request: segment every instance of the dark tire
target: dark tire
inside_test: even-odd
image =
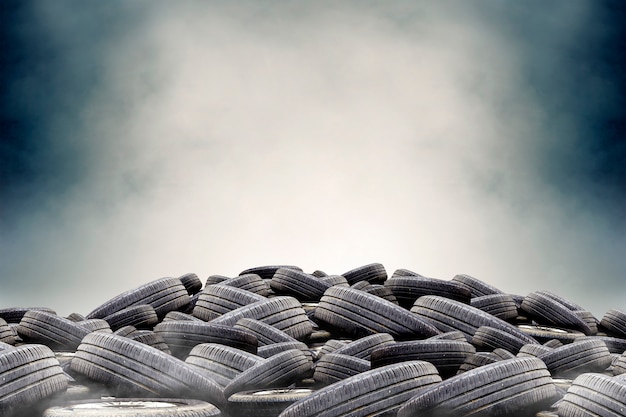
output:
[[[482,326],[489,326],[509,333],[525,341],[525,343],[533,343],[537,341],[532,338],[527,336],[511,324],[492,315],[469,305],[443,297],[433,296],[423,296],[417,300],[410,311],[422,318],[431,322],[443,332],[460,331],[465,334],[468,341],[470,340],[478,328]]]
[[[409,310],[418,298],[425,295],[436,295],[456,300],[467,304],[470,302],[471,294],[470,290],[466,287],[456,282],[437,279],[420,276],[397,276],[389,279],[385,282],[384,286],[392,291],[401,306]]]
[[[70,313],[66,318],[72,321],[76,322],[80,322],[86,320],[86,318],[82,315],[78,313]]]
[[[151,328],[158,323],[159,319],[155,310],[151,305],[143,304],[145,305],[139,305],[128,307],[110,315],[104,317],[104,320],[108,322],[112,330],[115,331],[127,325],[131,325],[139,329],[147,329]]]
[[[276,417],[286,408],[297,401],[307,397],[315,391],[308,388],[277,388],[273,389],[255,390],[239,392],[230,396],[228,400],[228,415],[237,416],[272,417]]]
[[[392,336],[386,333],[378,333],[373,335],[367,336],[346,344],[337,348],[333,353],[353,356],[362,359],[369,361],[372,351],[380,347],[394,343],[395,341]]]
[[[232,347],[211,343],[198,345],[192,349],[185,362],[200,369],[205,374],[215,380],[221,387],[225,387],[238,375],[244,371],[264,361],[264,359],[256,355]]]
[[[177,311],[172,311],[168,313],[167,313],[165,317],[163,318],[162,322],[171,321],[186,321],[203,322],[207,322],[190,314]]]
[[[621,354],[626,351],[626,339],[614,337],[602,336],[586,336],[579,338],[575,341],[578,342],[584,340],[602,340],[605,344],[610,352],[616,354]]]
[[[553,350],[538,357],[546,364],[548,369],[555,378],[573,378],[585,372],[601,372],[606,370],[611,364],[612,360],[611,355],[604,342],[600,340],[590,339],[575,342]]]
[[[27,345],[0,350],[0,400],[0,415],[7,416],[14,411],[35,404],[44,399],[66,390],[68,385],[68,381],[53,352],[47,346],[39,345]]]
[[[517,354],[518,357],[531,356],[535,357],[539,357],[544,354],[551,353],[554,349],[543,345],[537,344],[524,344],[519,350]]]
[[[294,349],[298,349],[302,351],[313,366],[313,355],[311,351],[305,343],[297,341],[292,342],[286,342],[276,343],[268,345],[263,346],[258,349],[257,354],[259,356],[266,359],[270,357],[288,350]]]
[[[503,360],[501,357],[491,352],[477,352],[474,354],[468,356],[465,360],[463,364],[461,364],[457,372],[459,374],[469,371],[476,368],[491,364]]]
[[[326,290],[332,286],[329,282],[322,280],[304,272],[291,269],[281,268],[276,271],[270,282],[270,286],[276,294],[289,295],[293,296],[302,301],[319,301]]]
[[[626,338],[626,313],[620,310],[614,309],[609,309],[602,318],[599,323],[600,327],[604,330],[609,334],[619,337]]]
[[[404,404],[398,411],[398,417],[446,415],[448,414],[463,416],[477,414],[489,416],[497,416],[514,415],[521,412],[531,414],[547,408],[555,399],[557,391],[550,375],[543,362],[536,358],[517,358],[497,362],[467,371],[421,391]]]
[[[506,331],[505,331],[487,326],[482,326],[477,329],[470,342],[480,350],[487,350],[489,351],[498,348],[504,349],[514,354],[517,354],[522,346],[528,344],[527,338],[522,339]]]
[[[168,354],[172,354],[169,347],[163,338],[161,334],[156,333],[152,331],[144,330],[138,330],[126,336],[128,338],[142,343],[157,349]]]
[[[342,347],[350,343],[351,341],[344,340],[330,339],[325,342],[322,346],[318,348],[316,352],[316,356],[318,360],[326,354],[332,353],[336,351],[337,349]]]
[[[274,274],[278,269],[285,268],[297,270],[301,271],[303,270],[299,267],[291,265],[270,265],[266,266],[260,266],[247,269],[241,272],[239,275],[251,274],[255,274],[259,275],[262,279],[272,279]]]
[[[510,295],[506,294],[493,294],[474,298],[471,298],[470,305],[477,308],[505,321],[509,321],[516,318],[518,315],[518,308],[516,303]]]
[[[5,320],[0,318],[0,343],[5,343],[9,345],[14,345],[16,342],[17,336],[15,332],[9,325]]]
[[[458,274],[453,277],[452,281],[460,284],[468,288],[471,292],[471,298],[479,297],[492,294],[498,294],[503,293],[501,290],[481,280],[466,274]]]
[[[251,353],[256,354],[258,346],[258,341],[256,336],[250,331],[212,323],[202,323],[191,321],[169,321],[158,324],[154,329],[155,334],[160,334],[168,345],[173,355],[182,359],[186,358],[189,353],[196,345],[204,343],[219,343],[223,345],[234,347]]]
[[[396,339],[409,339],[429,337],[441,333],[428,321],[423,319],[401,307],[374,295],[350,288],[336,286],[328,289],[325,293],[315,311],[315,318],[347,334],[360,337],[378,333],[388,333]]]
[[[312,333],[313,329],[312,325],[299,301],[292,297],[284,296],[279,296],[266,299],[238,308],[212,320],[212,323],[233,326],[242,318],[249,318],[261,321],[283,331],[292,337],[298,340],[305,340]]]
[[[75,323],[80,326],[90,331],[90,332],[97,331],[112,333],[112,330],[108,322],[102,319],[89,319],[81,321]]]
[[[5,320],[8,323],[19,323],[23,317],[25,313],[32,310],[41,311],[54,315],[58,314],[54,310],[44,307],[14,307],[12,308],[8,308],[0,309],[0,318]]]
[[[327,385],[340,381],[363,372],[369,371],[371,367],[370,361],[343,354],[332,353],[325,355],[315,365],[313,379],[317,382]]]
[[[388,366],[364,372],[325,387],[296,402],[284,410],[278,417],[320,417],[343,416],[359,417],[383,415],[393,415],[400,406],[416,394],[427,387],[440,383],[441,379],[433,365],[422,361],[412,361]]]
[[[202,281],[200,279],[197,274],[193,273],[189,273],[182,275],[178,278],[186,289],[189,295],[193,295],[197,293],[202,289],[203,285]]]
[[[219,284],[206,287],[200,294],[193,310],[192,315],[205,321],[210,321],[222,315],[246,305],[261,301],[266,300],[266,297],[240,288]]]
[[[373,283],[383,284],[387,278],[387,274],[385,269],[383,265],[379,263],[373,263],[366,265],[352,269],[340,275],[346,278],[347,282],[352,285],[359,281],[366,281]]]
[[[586,373],[576,378],[567,392],[558,405],[558,416],[563,417],[593,416],[614,417],[621,417],[625,415],[626,405],[626,381],[600,374]]]
[[[286,333],[270,325],[255,319],[243,318],[238,320],[234,327],[240,329],[244,330],[255,335],[258,340],[258,346],[262,346],[285,342],[298,342],[297,340]]]
[[[160,319],[170,311],[180,310],[188,304],[190,298],[186,288],[178,278],[161,278],[120,294],[101,305],[88,314],[85,318],[103,318],[131,306],[144,304],[148,304],[152,306]]]
[[[439,339],[448,340],[452,340],[467,341],[467,339],[464,333],[454,330],[456,331],[451,331],[443,333],[431,337],[427,340],[435,340]]]
[[[376,348],[372,353],[371,358],[372,369],[396,363],[415,360],[421,360],[429,362],[435,366],[443,379],[447,378],[455,375],[468,356],[475,354],[476,350],[472,345],[465,341],[443,340],[429,340],[397,342]]]
[[[135,398],[116,398],[114,399],[95,399],[75,401],[65,405],[52,407],[45,410],[43,417],[143,417],[162,417],[166,415],[170,417],[219,417],[222,412],[214,405],[205,401],[185,399],[175,399],[161,398],[157,399]]]
[[[56,350],[75,350],[86,335],[90,333],[90,330],[83,327],[77,323],[70,320],[44,311],[32,310],[25,313],[17,329],[18,333],[26,343],[39,343],[44,344]]]
[[[551,297],[539,292],[535,292],[527,295],[522,303],[521,308],[527,315],[539,323],[548,324],[580,331],[586,335],[590,335],[594,332],[585,321],[568,308]]]
[[[262,296],[267,297],[271,292],[270,287],[267,280],[262,279],[258,274],[245,274],[232,278],[226,279],[219,284],[238,288],[243,289]]]
[[[618,358],[618,359],[613,362],[613,374],[615,375],[619,375],[626,374],[626,352],[623,352]]]
[[[94,332],[86,336],[78,348],[71,365],[72,370],[93,380],[104,384],[119,396],[129,397],[135,395],[143,397],[176,397],[181,396],[208,401],[218,406],[224,406],[226,402],[221,387],[214,381],[183,361],[145,344],[112,334]]]
[[[302,351],[298,349],[292,349],[278,354],[266,359],[244,371],[235,377],[224,389],[224,394],[226,398],[237,392],[255,389],[259,389],[275,387],[286,386],[295,381],[310,373],[311,364]]]

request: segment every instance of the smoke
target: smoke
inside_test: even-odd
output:
[[[337,274],[370,262],[382,262],[390,272],[405,267],[429,276],[447,279],[458,273],[472,274],[508,292],[523,294],[540,289],[552,290],[601,315],[610,307],[623,308],[625,262],[623,168],[624,145],[607,127],[621,116],[614,109],[624,99],[612,65],[603,58],[615,35],[608,11],[589,2],[513,5],[406,2],[179,2],[174,6],[159,2],[108,2],[95,8],[68,2],[42,3],[12,10],[12,38],[19,47],[32,47],[33,54],[14,52],[9,96],[17,105],[5,112],[14,127],[2,150],[5,205],[0,243],[1,306],[43,304],[63,313],[86,312],[117,293],[159,277],[186,273],[234,275],[252,265],[287,263]],[[589,26],[600,19],[598,30]]]

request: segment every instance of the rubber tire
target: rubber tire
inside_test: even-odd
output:
[[[271,290],[267,280],[262,279],[258,274],[245,274],[233,278],[229,278],[220,282],[220,285],[224,285],[238,288],[246,290],[255,293],[264,297],[270,296]]]
[[[287,296],[278,296],[259,301],[239,308],[224,314],[211,321],[212,323],[233,326],[242,318],[250,318],[261,321],[274,327],[286,333],[297,340],[305,340],[313,331],[312,323],[308,318],[301,304],[297,299]]]
[[[84,337],[92,331],[83,327],[78,323],[65,318],[44,311],[34,310],[30,310],[24,314],[17,329],[19,335],[26,343],[39,343],[44,344],[55,350],[67,350],[72,351],[76,349]]]
[[[327,417],[348,416],[355,417],[376,416],[384,414],[393,415],[398,408],[417,393],[430,386],[440,383],[441,379],[433,365],[427,362],[419,361],[411,361],[375,369],[361,373],[325,387],[296,402],[284,410],[278,417]]]
[[[122,293],[107,301],[95,309],[86,316],[87,319],[96,318],[103,318],[131,306],[144,304],[148,304],[152,306],[156,312],[159,318],[164,317],[168,312],[183,309],[189,302],[190,298],[187,290],[179,278],[161,278]]]
[[[222,315],[239,308],[253,303],[266,300],[264,296],[239,288],[220,284],[216,284],[204,288],[199,296],[192,313],[193,316],[205,321],[210,321]]]
[[[186,289],[189,295],[193,295],[201,291],[203,284],[196,273],[188,273],[183,275],[178,278]]]
[[[588,373],[576,377],[567,392],[558,405],[558,415],[561,417],[595,416],[612,417],[624,417],[626,408],[626,381],[600,374]]]
[[[66,390],[68,385],[68,381],[52,350],[48,346],[34,344],[8,348],[10,349],[0,350],[0,400],[0,415],[7,416],[14,411],[35,404],[44,399]]]
[[[17,335],[15,331],[9,325],[4,319],[0,318],[0,343],[5,343],[9,345],[14,345],[17,340]]]
[[[95,332],[86,336],[78,348],[71,364],[71,370],[109,387],[113,392],[125,397],[136,395],[143,397],[176,397],[181,396],[208,401],[220,407],[226,404],[222,389],[217,383],[188,364],[151,346],[113,334]]]
[[[258,346],[258,341],[256,335],[248,330],[212,323],[203,323],[192,321],[169,321],[159,323],[154,329],[154,333],[161,335],[169,347],[173,355],[181,359],[186,358],[190,352],[196,345],[204,343],[219,343],[223,345],[234,347],[251,353],[256,354]]]
[[[0,318],[3,319],[8,323],[19,323],[23,317],[26,312],[33,310],[46,312],[54,315],[58,314],[53,310],[46,307],[15,307],[11,308],[0,309]]]
[[[367,281],[370,283],[374,283],[383,284],[387,278],[387,274],[383,265],[379,263],[372,263],[352,269],[342,274],[341,275],[345,278],[349,285],[352,285],[359,281]]]
[[[521,305],[521,310],[540,324],[547,324],[579,331],[587,335],[593,334],[593,331],[586,322],[571,310],[553,298],[542,293],[538,292],[534,292],[527,295]]]
[[[94,399],[78,401],[74,401],[65,405],[48,408],[41,417],[166,417],[221,417],[221,411],[213,404],[201,400],[162,398],[149,400],[144,398],[117,398],[115,399]],[[144,404],[146,408],[142,408],[140,404]],[[94,408],[86,408],[90,406]]]
[[[159,321],[159,319],[156,312],[152,306],[147,304],[143,304],[125,308],[117,312],[104,317],[113,331],[115,331],[127,325],[131,325],[138,329],[149,329],[155,326]],[[175,312],[171,312],[167,314],[174,313]]]
[[[540,355],[539,358],[545,363],[549,370],[555,378],[567,378],[571,379],[585,372],[600,372],[604,371],[611,365],[612,359],[611,355],[606,345],[602,340],[592,339],[578,341],[555,349],[550,352]]]
[[[295,381],[310,373],[311,363],[301,350],[297,349],[292,349],[280,353],[262,361],[239,374],[224,388],[224,394],[226,398],[237,392],[255,389],[259,389],[286,386]]]
[[[599,323],[600,327],[606,331],[609,335],[613,335],[619,337],[626,338],[626,312],[620,310],[614,309],[609,309],[602,318]]]
[[[337,286],[328,288],[315,311],[315,318],[351,336],[361,337],[379,333],[388,333],[397,340],[429,337],[441,333],[428,321],[423,319],[401,307],[374,295],[350,288]]]
[[[231,347],[213,343],[208,343],[195,346],[184,362],[201,369],[206,374],[216,381],[221,387],[225,387],[238,375],[242,372],[264,361],[264,359],[256,355]]]
[[[506,321],[510,321],[518,316],[518,308],[514,298],[507,294],[492,294],[471,299],[470,305],[486,312],[496,317]]]
[[[476,330],[470,342],[479,350],[489,351],[498,348],[504,349],[514,354],[517,354],[522,346],[529,344],[527,338],[522,339],[506,331],[487,326],[481,326]],[[539,345],[538,341],[536,344]]]
[[[460,331],[464,334],[469,342],[480,326],[488,326],[505,331],[523,340],[527,343],[533,343],[537,341],[532,338],[524,334],[513,325],[503,320],[493,316],[481,310],[466,304],[443,297],[435,296],[423,296],[418,299],[410,311],[422,318],[431,322],[443,332]]]
[[[249,318],[243,318],[238,320],[234,327],[240,329],[244,330],[255,335],[258,340],[258,346],[262,346],[285,342],[298,342],[297,340],[286,333],[272,326],[261,321]]]
[[[557,390],[545,365],[539,358],[515,358],[497,362],[467,371],[421,391],[402,406],[398,412],[397,417],[448,415],[447,414],[463,416],[476,414],[490,416],[499,416],[514,415],[519,412],[530,413],[537,412],[546,408],[552,403],[557,395]]]
[[[568,344],[573,342],[577,339],[585,336],[584,333],[569,329],[564,329],[555,327],[534,325],[517,325],[518,329],[527,335],[535,339],[541,343],[546,343],[552,340],[556,340],[564,344]]]
[[[465,361],[467,357],[476,354],[476,349],[472,345],[465,341],[443,340],[434,340],[429,339],[425,340],[397,342],[385,345],[375,349],[372,353],[371,358],[372,369],[395,363],[414,360],[421,360],[429,362],[435,366],[443,379],[450,377],[456,374],[460,367]]]
[[[326,355],[315,363],[313,379],[317,382],[327,385],[335,383],[363,372],[369,371],[371,367],[370,361],[343,354],[331,353]]]
[[[239,275],[251,274],[252,273],[259,275],[263,279],[271,279],[276,271],[281,268],[287,268],[301,271],[303,270],[299,267],[291,265],[268,265],[266,266],[261,266],[249,268],[239,273]]]
[[[504,292],[501,290],[479,279],[469,275],[465,274],[456,274],[452,279],[452,281],[463,285],[469,289],[471,293],[471,297],[474,298],[492,294],[500,294]]]
[[[276,294],[289,295],[296,297],[299,301],[319,301],[326,290],[332,286],[332,284],[304,272],[285,268],[281,268],[276,271],[270,282],[270,286]]]
[[[470,302],[471,292],[467,287],[455,282],[420,276],[396,276],[385,281],[384,286],[392,291],[401,306],[409,310],[418,298],[425,295],[434,295],[441,296],[468,304]]]
[[[333,353],[354,356],[354,357],[370,361],[372,351],[380,347],[394,343],[395,341],[392,336],[386,333],[378,333],[373,335],[367,336],[343,345],[337,348]]]

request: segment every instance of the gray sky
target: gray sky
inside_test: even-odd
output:
[[[16,6],[11,12],[12,62],[2,119],[14,122],[2,149],[4,167],[0,189],[4,209],[0,209],[0,306],[48,305],[62,314],[85,313],[116,294],[157,278],[195,272],[204,280],[210,274],[234,275],[251,266],[286,263],[337,274],[370,262],[383,262],[389,274],[401,267],[444,280],[465,272],[511,293],[523,294],[542,289],[553,291],[601,315],[609,308],[626,309],[626,251],[623,140],[610,129],[623,114],[623,82],[610,58],[616,35],[609,4],[586,1],[528,2],[296,2],[122,2],[90,3],[59,1]]]

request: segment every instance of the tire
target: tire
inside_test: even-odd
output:
[[[604,372],[611,364],[612,360],[610,352],[603,341],[594,339],[579,341],[554,349],[550,352],[538,356],[546,365],[548,369],[555,378],[567,378],[571,379],[585,372]]]
[[[397,299],[391,290],[383,285],[377,284],[369,284],[364,291],[373,295],[377,296],[394,304],[399,305]]]
[[[433,296],[423,296],[418,299],[410,311],[423,319],[432,322],[441,332],[460,331],[464,334],[469,342],[480,326],[489,326],[509,333],[525,341],[525,343],[534,343],[537,341],[527,336],[511,324],[507,322],[469,305],[443,297]]]
[[[267,280],[262,279],[259,275],[255,274],[246,274],[235,277],[227,279],[219,283],[223,285],[234,287],[246,290],[259,295],[266,297],[270,294],[270,287]]]
[[[420,276],[397,276],[389,279],[385,282],[384,286],[392,291],[401,306],[409,310],[418,298],[425,295],[435,295],[448,298],[468,304],[470,302],[471,294],[470,290],[466,287],[456,282],[437,279]]]
[[[298,342],[297,340],[286,333],[272,326],[262,322],[261,321],[248,318],[243,318],[238,320],[234,327],[235,328],[243,330],[255,335],[258,340],[258,346],[262,346],[285,342]]]
[[[279,353],[281,353],[287,350],[298,349],[302,351],[307,358],[311,363],[311,368],[313,365],[313,355],[311,351],[305,343],[297,341],[292,342],[282,342],[263,346],[258,349],[257,354],[259,356],[266,359]]]
[[[614,337],[602,336],[583,336],[585,337],[577,338],[576,342],[584,340],[602,340],[607,347],[610,353],[621,354],[626,351],[626,339]]]
[[[626,381],[600,374],[587,373],[577,377],[572,384],[563,398],[558,405],[558,416],[563,417],[592,416],[615,417],[619,417],[623,416],[626,409]]]
[[[162,322],[171,321],[190,321],[199,322],[201,323],[206,321],[196,317],[190,314],[177,311],[172,311],[168,313],[167,313],[165,317],[163,318]]]
[[[391,344],[395,342],[392,336],[386,333],[378,333],[373,335],[367,336],[346,344],[337,348],[333,353],[338,354],[348,355],[365,360],[370,361],[371,353],[377,348]]]
[[[55,350],[67,350],[72,351],[76,349],[82,340],[91,331],[70,320],[44,311],[32,310],[25,313],[17,329],[18,333],[26,343],[40,343],[48,346]]]
[[[291,265],[269,265],[265,266],[260,266],[247,269],[239,273],[239,275],[251,274],[255,274],[259,275],[263,279],[272,279],[274,274],[278,269],[283,268],[287,268],[301,271],[303,270],[299,267]]]
[[[510,295],[506,294],[493,294],[474,298],[471,298],[470,305],[477,308],[505,321],[509,321],[516,318],[518,315],[518,308],[516,303]]]
[[[322,280],[304,272],[291,269],[281,268],[276,271],[270,282],[270,286],[276,294],[289,295],[293,296],[302,301],[319,301],[326,290],[332,286],[329,282]]]
[[[113,333],[108,322],[102,319],[88,319],[75,323],[80,326],[90,331],[91,332],[96,331],[100,331],[109,333]]]
[[[263,358],[253,354],[231,347],[219,344],[209,343],[195,346],[186,359],[185,362],[201,370],[201,372],[215,380],[222,388],[226,386],[238,375],[244,371],[262,362]]]
[[[264,296],[239,288],[220,284],[205,287],[200,294],[192,313],[193,316],[205,321],[210,321],[222,315],[246,305],[266,300]]]
[[[557,396],[557,390],[544,363],[536,358],[517,358],[497,362],[467,371],[421,391],[402,406],[398,412],[397,417],[447,415],[464,416],[476,414],[490,416],[507,416],[522,412],[530,414],[547,408]]]
[[[239,308],[224,314],[211,321],[212,323],[233,326],[242,318],[249,318],[261,321],[274,327],[286,333],[297,340],[305,340],[312,333],[313,329],[312,325],[299,301],[292,297],[284,296],[279,296],[262,300]]]
[[[164,398],[156,399],[134,398],[116,398],[114,399],[95,399],[75,401],[65,405],[48,408],[44,413],[42,417],[160,417],[166,416],[170,417],[219,417],[222,412],[214,405],[204,401],[185,399],[172,399]]]
[[[133,340],[112,334],[94,332],[86,336],[78,348],[71,364],[71,370],[93,380],[104,384],[116,395],[126,397],[136,395],[142,397],[176,397],[181,396],[208,401],[220,407],[226,404],[222,389],[217,383],[188,364],[155,348]]]
[[[439,339],[448,340],[457,340],[466,342],[468,340],[467,339],[464,333],[454,330],[456,331],[451,331],[439,334],[428,338],[428,340],[435,340]]]
[[[16,334],[14,331],[5,320],[0,318],[0,343],[5,343],[9,345],[14,345],[16,342]]]
[[[453,277],[452,281],[460,284],[466,287],[470,290],[472,299],[474,298],[492,294],[499,294],[503,293],[501,290],[481,280],[466,274],[458,274]]]
[[[143,304],[149,304],[154,308],[159,318],[164,317],[168,312],[183,309],[189,302],[190,298],[186,288],[178,278],[161,278],[120,294],[101,305],[88,314],[85,318],[103,318],[131,306]]]
[[[276,417],[286,408],[295,402],[311,395],[314,391],[308,388],[278,388],[276,389],[253,390],[236,393],[230,396],[228,400],[228,415],[237,416],[272,417]]]
[[[522,339],[505,331],[487,326],[482,326],[477,329],[471,340],[471,343],[480,350],[492,350],[498,348],[504,349],[514,354],[517,354],[522,346],[528,344],[527,338]]]
[[[310,373],[311,364],[302,351],[298,349],[292,349],[280,353],[262,361],[239,374],[224,388],[224,394],[226,398],[237,392],[255,389],[259,389],[286,386],[295,381]]]
[[[316,354],[317,360],[321,359],[325,354],[333,353],[338,349],[350,343],[351,341],[344,340],[330,339],[325,342],[322,346],[317,349]]]
[[[367,281],[370,283],[374,283],[383,284],[387,278],[387,274],[383,265],[379,263],[373,263],[352,269],[340,275],[346,278],[349,285],[352,285],[359,281]]]
[[[329,385],[340,381],[363,372],[369,371],[371,367],[370,361],[343,354],[332,353],[325,355],[315,365],[313,376],[314,380],[325,385]]]
[[[461,364],[457,372],[457,375],[471,370],[480,367],[504,360],[499,356],[491,352],[477,352],[474,354],[468,356],[465,360],[463,364]]]
[[[54,315],[58,314],[53,310],[46,307],[15,307],[11,308],[0,309],[0,318],[4,320],[8,323],[19,323],[23,317],[25,313],[32,310],[41,311]]]
[[[186,289],[189,295],[193,295],[197,293],[202,289],[203,285],[202,281],[199,278],[197,274],[193,273],[189,273],[182,275],[178,278]]]
[[[76,322],[80,322],[86,320],[86,318],[82,315],[78,313],[70,313],[66,318],[72,321]],[[54,314],[56,314],[55,312]]]
[[[227,326],[211,323],[202,323],[191,321],[169,321],[158,324],[154,329],[154,333],[161,335],[169,347],[173,355],[181,359],[186,358],[190,352],[196,345],[204,343],[218,343],[256,354],[258,346],[258,341],[256,335],[249,331]]]
[[[421,360],[429,362],[435,366],[443,379],[450,377],[456,374],[460,367],[468,357],[476,353],[476,349],[472,345],[465,341],[443,340],[421,340],[419,341],[408,341],[391,343],[377,348],[372,352],[371,359],[372,368],[376,368],[396,363],[415,360]]]
[[[592,330],[586,322],[571,310],[551,297],[539,292],[535,292],[527,295],[522,303],[521,308],[527,315],[541,324],[547,324],[579,331],[587,335],[593,334]]]
[[[125,308],[119,311],[104,317],[103,319],[108,322],[112,330],[115,331],[127,325],[131,325],[138,329],[149,329],[153,327],[158,323],[159,319],[156,312],[152,306],[147,304],[142,304]]]
[[[157,349],[163,352],[172,355],[169,347],[161,335],[152,331],[144,330],[138,330],[126,336],[128,338],[142,343]]]
[[[536,344],[524,344],[519,350],[517,354],[518,357],[531,356],[535,357],[539,357],[542,355],[552,352],[554,349],[544,345]]]
[[[0,415],[8,415],[14,411],[35,404],[44,399],[66,390],[68,385],[68,381],[53,352],[47,346],[39,345],[26,345],[0,350],[0,386]]]
[[[626,372],[626,352],[620,355],[618,359],[613,362],[613,373],[614,375],[618,375],[625,374]]]
[[[394,415],[396,410],[406,401],[425,388],[440,383],[441,379],[433,365],[422,361],[411,361],[375,369],[361,373],[325,387],[296,402],[284,410],[278,417],[329,417],[348,416],[355,417],[376,416],[384,414]]]
[[[602,318],[599,323],[600,327],[606,331],[609,335],[613,335],[619,337],[626,338],[626,313],[620,310],[614,309],[609,309]]]
[[[388,333],[395,339],[409,339],[429,337],[441,333],[428,321],[423,319],[401,307],[374,295],[350,288],[336,286],[328,289],[325,293],[315,311],[315,318],[349,335],[360,337],[378,333]]]

